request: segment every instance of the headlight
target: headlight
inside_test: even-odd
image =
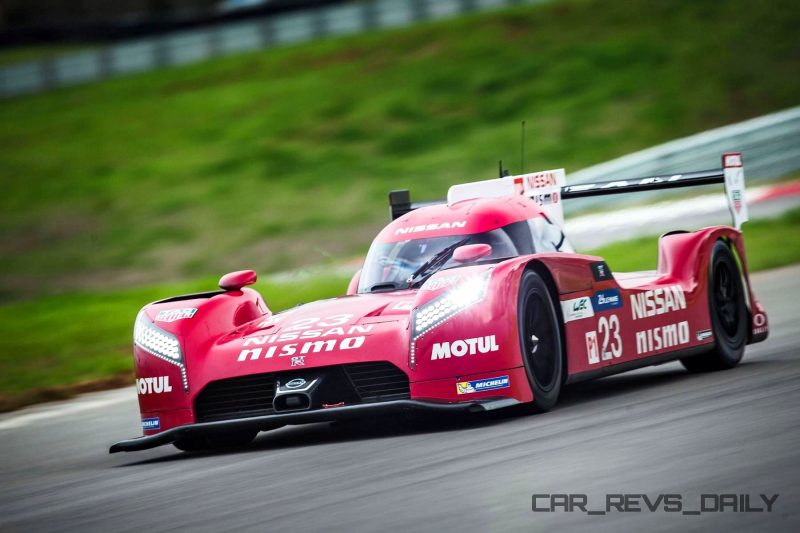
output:
[[[426,333],[437,327],[453,316],[483,299],[490,278],[491,270],[487,272],[471,277],[439,296],[416,309],[412,315],[413,325],[412,337],[414,341]]]
[[[160,359],[180,367],[184,389],[188,391],[188,384],[183,356],[180,343],[174,335],[158,327],[149,320],[144,312],[140,311],[135,323],[134,330],[134,344],[150,354]]]

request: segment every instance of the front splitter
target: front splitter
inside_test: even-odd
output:
[[[420,400],[398,400],[312,410],[280,413],[257,417],[191,424],[175,427],[154,435],[139,437],[118,442],[110,447],[109,453],[140,451],[171,443],[182,437],[223,430],[237,430],[244,429],[267,430],[283,425],[312,423],[406,411],[441,412],[484,412],[517,405],[518,401],[512,398],[495,398],[462,403],[448,403]]]

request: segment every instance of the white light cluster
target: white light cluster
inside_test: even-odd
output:
[[[464,309],[478,302],[484,297],[489,278],[489,272],[482,275],[470,278],[438,297],[417,309],[415,315],[413,340],[415,340]]]
[[[181,361],[181,352],[179,342],[174,336],[164,331],[149,323],[146,317],[140,314],[135,324],[134,333],[134,342],[144,349],[154,354],[163,356],[175,361]]]
[[[186,370],[183,360],[180,344],[177,338],[173,335],[159,328],[149,321],[144,312],[142,310],[137,317],[134,328],[134,343],[138,346],[152,355],[169,363],[176,365],[180,368],[184,390],[188,392],[188,382]]]

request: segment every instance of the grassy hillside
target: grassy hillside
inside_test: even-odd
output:
[[[417,198],[441,197],[453,181],[493,177],[500,157],[518,171],[518,120],[528,119],[528,167],[576,169],[667,140],[800,103],[800,13],[794,1],[722,0],[718,2],[566,0],[542,7],[526,7],[411,28],[261,52],[0,103],[0,297],[7,299],[57,291],[114,287],[184,279],[244,267],[277,270],[361,251],[386,218],[388,189],[409,187]]]

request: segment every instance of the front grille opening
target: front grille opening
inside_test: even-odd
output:
[[[409,381],[407,375],[394,365],[384,362],[369,362],[344,365],[344,369],[350,378],[363,402],[384,401],[409,398]]]
[[[200,392],[195,400],[195,412],[198,423],[263,416],[274,414],[273,401],[278,380],[284,383],[296,377],[321,376],[323,385],[312,399],[311,409],[343,402],[347,405],[358,403],[369,403],[410,398],[408,375],[389,362],[371,362],[341,365],[328,367],[244,376],[211,382]]]

